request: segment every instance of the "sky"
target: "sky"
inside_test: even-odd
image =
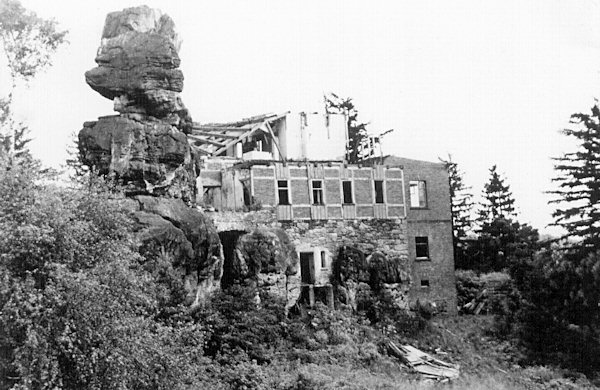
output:
[[[69,45],[63,46],[54,57],[54,65],[16,94],[17,115],[30,126],[34,139],[30,149],[47,165],[57,167],[67,159],[66,147],[84,122],[113,113],[112,104],[86,85],[83,73],[93,67],[106,13],[145,3],[172,16],[182,41],[180,54],[185,81],[182,97],[195,122],[220,122],[272,112],[295,111],[323,111],[323,93],[330,92],[353,99],[361,121],[370,123],[369,128],[374,135],[394,128],[383,140],[383,153],[430,161],[452,154],[474,195],[480,195],[492,165],[496,164],[513,191],[520,219],[549,234],[554,205],[549,205],[553,164],[551,158],[574,149],[576,145],[559,132],[568,125],[571,113],[588,112],[600,94],[600,1],[584,0],[568,2],[558,0],[524,1],[315,1],[264,0],[260,1],[178,1],[148,0],[143,2],[116,0],[90,1],[22,0],[23,5],[46,18],[55,18],[63,29],[69,30]]]

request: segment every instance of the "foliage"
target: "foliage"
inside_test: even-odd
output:
[[[470,268],[483,272],[501,271],[510,266],[511,262],[518,261],[523,258],[530,258],[539,248],[539,234],[537,230],[526,224],[521,224],[510,219],[498,218],[490,222],[484,222],[481,227],[476,241],[469,249],[472,263]]]
[[[348,138],[348,143],[346,149],[346,160],[351,164],[355,164],[375,156],[374,155],[376,146],[380,141],[378,137],[369,137],[367,130],[368,123],[359,122],[358,117],[358,112],[351,98],[342,98],[333,93],[324,96],[325,100],[326,109],[328,113],[347,114]]]
[[[18,81],[29,82],[38,72],[51,65],[51,57],[61,44],[65,43],[66,31],[59,31],[56,21],[42,19],[33,12],[24,8],[18,0],[0,0],[0,46],[6,60],[11,81],[8,96],[0,99],[0,158],[11,161],[15,158],[22,162],[25,156],[30,157],[26,145],[31,141],[28,137],[28,128],[22,123],[15,120],[12,112],[13,94]]]
[[[449,175],[449,182],[453,232],[453,240],[455,264],[462,264],[466,262],[467,248],[468,243],[467,234],[471,229],[472,222],[471,215],[471,210],[473,205],[472,194],[468,191],[472,188],[465,185],[463,177],[463,172],[458,168],[458,164],[452,160],[451,154],[446,160],[440,158],[440,162],[444,163]]]
[[[522,342],[527,349],[530,359],[535,362],[549,362],[569,366],[589,373],[595,371],[600,364],[600,296],[600,253],[596,252],[579,257],[581,253],[569,253],[555,248],[542,251],[531,260],[515,263],[511,269],[511,273],[522,297],[521,307],[517,315],[518,323],[518,333]]]
[[[7,170],[5,165],[0,167],[0,248],[0,373],[0,388],[136,388],[160,387],[183,379],[194,360],[189,357],[195,345],[202,345],[202,333],[192,324],[183,324],[178,327],[166,327],[151,319],[157,308],[152,278],[140,268],[140,258],[132,236],[131,223],[120,207],[121,196],[98,183],[86,188],[72,188],[56,187],[37,171],[17,164]]]
[[[51,64],[51,56],[65,40],[67,32],[58,30],[57,21],[40,18],[33,12],[24,8],[18,0],[1,0],[0,5],[0,42],[2,46],[2,50],[6,58],[13,85],[18,78],[28,83],[38,72]]]
[[[559,183],[559,190],[549,192],[558,196],[553,202],[559,204],[564,204],[566,208],[559,208],[552,214],[555,218],[554,225],[564,228],[567,232],[565,237],[574,238],[573,247],[586,253],[600,250],[600,108],[597,100],[590,114],[577,113],[571,116],[570,122],[577,127],[563,130],[564,134],[575,139],[579,142],[578,151],[566,153],[561,157],[553,159],[558,163],[554,167],[558,176],[552,180]]]
[[[483,201],[480,206],[478,221],[481,224],[486,223],[490,223],[499,218],[510,219],[516,217],[514,205],[515,201],[511,192],[509,186],[497,171],[496,164],[490,170],[490,177],[488,183],[484,184],[483,197]]]

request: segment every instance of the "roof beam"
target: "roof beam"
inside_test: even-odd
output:
[[[208,132],[217,131],[228,131],[226,132],[235,131],[246,131],[252,128],[250,127],[252,126],[242,127],[223,126],[211,125],[195,125],[191,127],[193,128],[191,129],[198,131],[210,131]]]
[[[234,139],[238,138],[239,135],[226,134],[208,131],[202,131],[193,129],[192,132],[193,135],[199,135],[212,137],[227,138]]]
[[[197,142],[200,142],[209,144],[214,145],[219,147],[223,147],[227,144],[221,142],[213,141],[215,140],[210,140],[196,136],[192,135],[188,135],[188,137]]]

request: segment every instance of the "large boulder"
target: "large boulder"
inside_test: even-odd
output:
[[[191,150],[186,135],[167,123],[153,119],[137,120],[120,116],[107,116],[93,122],[86,122],[79,134],[80,157],[84,164],[95,169],[101,174],[113,175],[126,186],[126,191],[132,194],[147,194],[160,195],[183,199],[185,201],[193,201],[195,197],[195,180],[197,176]]]
[[[355,310],[370,306],[376,301],[383,299],[389,302],[397,308],[408,309],[408,293],[410,286],[409,264],[397,258],[388,257],[384,254],[376,251],[367,256],[361,250],[349,246],[341,247],[336,263],[335,270],[336,291],[340,302],[348,305]]]
[[[138,204],[133,216],[138,226],[137,237],[140,243],[142,254],[147,258],[158,256],[166,257],[181,280],[186,294],[185,303],[192,305],[203,304],[212,291],[220,288],[220,282],[223,270],[223,265],[220,241],[216,230],[210,219],[198,210],[189,207],[180,200],[148,196],[137,196],[133,198]]]
[[[123,113],[140,113],[163,119],[183,130],[188,131],[192,121],[178,94],[183,90],[183,74],[178,68],[180,64],[178,53],[180,43],[176,33],[172,19],[158,10],[143,6],[126,9],[108,14],[106,19],[100,47],[96,59],[97,67],[86,72],[85,77],[88,84],[103,96],[114,101],[116,111]]]

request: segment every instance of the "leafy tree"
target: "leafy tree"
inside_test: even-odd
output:
[[[6,59],[10,79],[9,92],[6,98],[0,99],[0,156],[11,160],[16,155],[27,153],[27,143],[31,140],[27,138],[28,128],[21,123],[16,122],[13,117],[12,106],[15,90],[19,82],[28,83],[37,73],[50,65],[52,56],[59,46],[64,43],[67,32],[58,30],[57,21],[40,18],[35,13],[24,8],[18,0],[0,0],[0,48]]]
[[[343,114],[347,114],[348,138],[348,143],[346,149],[346,160],[352,164],[358,163],[374,156],[376,146],[380,141],[378,137],[369,137],[366,127],[368,123],[358,122],[358,111],[354,105],[352,98],[342,98],[333,93],[324,96],[326,108],[327,112]]]
[[[445,164],[449,174],[449,181],[453,230],[453,236],[455,263],[459,266],[465,262],[467,239],[467,234],[471,229],[472,222],[471,215],[471,210],[473,205],[472,194],[468,191],[472,188],[465,185],[463,178],[463,172],[459,170],[457,162],[452,161],[451,155],[448,155],[448,160],[440,159],[440,161]]]
[[[497,171],[496,164],[490,170],[490,177],[488,183],[484,184],[483,197],[483,201],[480,206],[478,221],[480,224],[489,223],[499,218],[503,218],[510,219],[516,217],[514,205],[515,201],[511,192],[509,186]]]
[[[52,185],[41,172],[18,163],[7,169],[6,162],[0,161],[0,301],[0,389],[17,388],[39,389],[54,388],[78,389],[127,388],[163,388],[187,381],[201,363],[202,336],[198,327],[190,322],[168,326],[153,319],[158,307],[157,297],[162,289],[145,268],[133,235],[133,225],[124,209],[126,200],[120,194],[107,189],[99,178],[93,185],[71,188]]]
[[[583,252],[583,254],[600,250],[600,108],[596,99],[596,103],[591,110],[591,114],[576,113],[571,116],[570,123],[577,126],[573,129],[564,129],[563,134],[576,139],[579,143],[578,151],[566,153],[561,157],[555,158],[557,177],[552,180],[559,184],[559,190],[549,192],[558,196],[552,203],[565,204],[565,208],[558,208],[553,214],[555,221],[553,225],[563,227],[567,232],[565,237],[572,238],[572,246]]]

